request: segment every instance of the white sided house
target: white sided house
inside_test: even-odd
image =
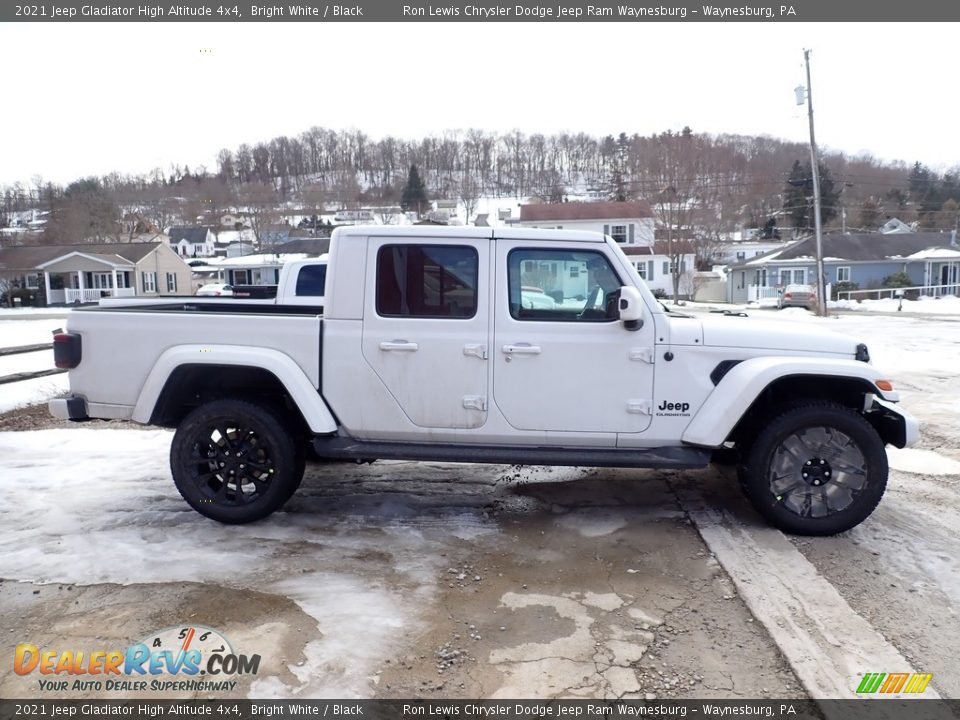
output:
[[[170,246],[183,258],[211,257],[216,254],[217,244],[217,238],[210,228],[189,226],[185,227],[171,227],[169,232],[170,240]]]
[[[690,298],[696,293],[694,278],[696,257],[695,249],[689,241],[682,240],[673,242],[673,248],[665,241],[657,241],[651,246],[635,246],[622,248],[627,256],[631,264],[652,291],[673,296],[673,275],[675,267],[675,261],[679,261],[679,295]]]
[[[571,202],[547,204],[528,204],[520,206],[520,220],[513,224],[520,227],[554,229],[567,229],[598,232],[609,236],[624,247],[642,246],[649,247],[655,244],[655,221],[653,212],[648,203],[641,201],[620,202],[614,201],[599,202]]]

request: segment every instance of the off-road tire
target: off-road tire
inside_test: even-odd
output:
[[[745,494],[757,511],[776,527],[786,532],[800,535],[821,536],[833,535],[851,529],[867,518],[875,509],[884,493],[888,475],[888,466],[884,443],[875,429],[862,415],[837,403],[826,401],[812,401],[781,408],[762,429],[751,444],[738,474]]]
[[[228,524],[242,524],[262,519],[281,507],[297,489],[304,473],[304,456],[288,426],[275,410],[245,400],[221,399],[205,403],[188,414],[179,425],[171,445],[170,464],[177,489],[190,506],[206,517]]]

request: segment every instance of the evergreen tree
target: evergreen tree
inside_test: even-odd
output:
[[[935,175],[932,175],[929,169],[919,162],[915,162],[909,176],[909,189],[913,200],[921,200],[926,197],[936,179]]]
[[[407,182],[402,192],[401,199],[401,208],[406,211],[414,210],[419,214],[427,212],[430,206],[425,186],[423,181],[420,176],[416,164],[411,164]]]
[[[627,160],[629,148],[629,140],[626,134],[621,131],[616,143],[608,185],[608,197],[612,200],[622,202],[628,201],[630,194],[628,189],[627,174]]]
[[[766,221],[763,227],[761,235],[761,239],[780,239],[780,234],[776,219],[772,217]]]
[[[796,160],[791,169],[783,195],[783,209],[797,229],[810,229],[814,228],[813,191],[813,180],[810,163],[802,164]],[[838,214],[838,204],[840,192],[836,187],[828,168],[819,162],[819,181],[821,201],[821,221],[824,226]]]

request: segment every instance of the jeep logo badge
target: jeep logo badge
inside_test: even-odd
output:
[[[690,404],[686,402],[669,402],[664,400],[657,408],[658,412],[657,413],[658,416],[682,416],[689,415]]]

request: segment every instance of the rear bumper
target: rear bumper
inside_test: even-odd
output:
[[[48,408],[51,415],[62,420],[81,421],[90,419],[87,412],[86,401],[82,398],[75,396],[71,396],[66,398],[59,398],[49,401]]]

